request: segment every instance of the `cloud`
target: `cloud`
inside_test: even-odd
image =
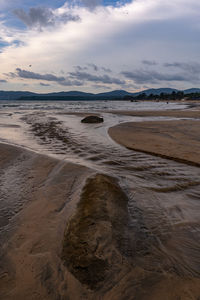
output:
[[[42,74],[29,71],[20,69],[21,68],[17,68],[16,71],[16,73],[10,72],[9,74],[11,78],[19,77],[24,79],[43,80],[53,82],[55,82],[63,86],[81,86],[83,83],[77,80],[69,80],[69,79],[62,76],[56,76],[53,74]],[[44,83],[43,83],[39,85],[43,85],[44,87]]]
[[[104,67],[97,66],[96,64],[92,63],[88,63],[87,65],[89,67],[87,67],[85,66],[81,67],[83,66],[75,66],[75,69],[78,71],[84,71],[89,69],[87,68],[90,67],[94,70],[92,71],[96,71],[95,72],[102,70],[105,72],[110,73],[112,72],[111,69]]]
[[[113,71],[109,68],[103,67],[101,67],[102,70],[106,72],[111,73]]]
[[[52,74],[41,74],[25,70],[19,69],[21,68],[16,68],[16,76],[19,77],[27,79],[45,80],[48,81],[61,82],[65,81],[65,77],[61,76],[62,77],[58,77]]]
[[[47,84],[40,82],[40,86],[46,87],[51,85],[49,84]]]
[[[70,72],[69,75],[73,78],[75,78],[79,80],[84,81],[97,82],[107,84],[125,84],[125,81],[120,79],[111,77],[105,74],[106,75],[94,75],[86,72],[82,72],[76,71],[78,72]]]
[[[80,2],[85,6],[91,9],[93,9],[102,4],[102,0],[81,0]]]
[[[143,60],[142,62],[144,65],[153,66],[157,65],[158,63],[154,61],[147,60]]]
[[[95,71],[98,71],[99,70],[98,66],[93,63],[88,63],[88,66],[93,67],[91,68]]]
[[[96,89],[101,89],[106,90],[104,89],[109,90],[111,89],[111,87],[104,85],[96,84],[91,86]]]
[[[185,71],[189,72],[193,74],[194,73],[200,73],[200,63],[196,62],[188,62],[190,63],[182,62],[174,62],[172,63],[164,63],[164,67],[171,68],[178,68]]]
[[[147,70],[136,70],[131,72],[129,71],[125,71],[121,73],[127,78],[132,80],[136,83],[138,84],[153,83],[157,83],[160,81],[188,81],[189,77],[187,74],[164,74],[159,72]]]
[[[60,85],[65,86],[82,86],[83,84],[84,83],[78,80],[73,80],[65,79],[65,81],[59,82]]]
[[[72,0],[56,9],[50,9],[36,11],[26,10],[28,6],[33,6],[33,1],[23,1],[24,5],[18,16],[26,21],[27,27],[20,28],[15,19],[9,26],[6,17],[0,25],[0,34],[3,44],[0,55],[2,74],[14,69],[18,66],[23,70],[33,71],[28,68],[29,63],[33,65],[34,71],[41,75],[50,74],[66,78],[62,81],[53,81],[59,84],[85,84],[81,89],[93,91],[94,84],[106,85],[102,82],[112,82],[112,77],[120,83],[125,81],[126,87],[135,81],[158,87],[160,83],[177,88],[187,88],[192,81],[198,86],[198,76],[192,73],[195,67],[190,65],[191,73],[186,70],[188,60],[198,60],[200,45],[199,35],[200,31],[199,19],[200,15],[200,2],[196,0],[175,0],[171,1],[165,0],[135,0],[125,4],[115,5],[99,6],[92,10],[87,8],[86,6],[94,7],[100,3],[94,1],[80,5],[81,0],[72,1],[76,3],[79,1],[79,5],[71,5]],[[9,83],[9,88],[19,88],[24,83],[13,77]],[[80,16],[80,22],[64,22],[61,16]],[[87,66],[87,62],[92,62],[99,68],[98,73]],[[77,74],[71,77],[66,74],[72,70],[87,74]],[[162,66],[166,62],[176,62],[175,66]],[[125,77],[113,75],[118,74],[122,71],[126,71]],[[26,78],[26,82],[31,82],[31,78]],[[20,42],[15,44],[13,40],[17,40]],[[113,73],[109,73],[107,65]],[[39,88],[32,85],[33,90]],[[114,3],[111,1],[103,1],[107,3]],[[159,61],[159,66],[153,63]],[[34,28],[42,30],[36,32]],[[48,0],[44,3],[53,3]],[[65,74],[60,73],[61,68]],[[107,79],[104,74],[109,75]],[[18,1],[9,1],[13,3]],[[153,69],[154,73],[149,71]],[[62,1],[54,1],[57,3]]]
[[[77,71],[83,71],[88,70],[88,67],[84,66],[85,67],[82,67],[78,65],[74,67]]]
[[[26,26],[30,28],[34,28],[42,30],[42,28],[54,26],[57,24],[62,23],[66,23],[70,21],[77,21],[81,19],[77,16],[79,15],[74,15],[67,13],[57,14],[56,12],[49,8],[45,7],[33,7],[31,8],[30,8],[28,13],[26,12],[22,9],[16,9],[15,8],[14,13]]]

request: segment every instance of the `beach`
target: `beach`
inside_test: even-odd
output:
[[[138,151],[142,151],[150,154],[157,155],[167,158],[186,163],[200,166],[200,142],[199,138],[200,126],[200,120],[182,120],[176,121],[172,120],[170,121],[158,121],[126,123],[121,124],[116,126],[109,129],[109,133],[112,138],[117,142],[126,147]]]
[[[14,129],[19,141],[18,131],[22,132],[23,121],[27,133],[21,141],[21,145],[0,142],[0,179],[1,183],[0,196],[1,201],[0,228],[1,253],[0,264],[0,298],[6,300],[17,299],[117,299],[140,299],[149,300],[198,299],[200,293],[199,204],[200,191],[199,142],[198,134],[200,125],[197,112],[192,120],[159,120],[126,122],[127,116],[137,114],[145,117],[144,111],[137,111],[116,112],[121,116],[125,115],[124,121],[117,125],[111,126],[110,120],[117,121],[115,111],[104,115],[105,124],[89,125],[81,124],[81,119],[86,113],[68,115],[44,111],[38,113],[31,110],[20,115],[20,128],[9,127],[10,133]],[[192,110],[174,111],[164,112],[169,116],[174,113],[185,118],[185,114],[193,114]],[[156,111],[148,112],[153,116],[164,113]],[[107,129],[112,140],[107,134]],[[10,122],[14,123],[14,117]]]

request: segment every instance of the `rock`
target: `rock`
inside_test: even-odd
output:
[[[97,174],[93,177],[88,179],[83,190],[75,213],[68,222],[65,232],[63,244],[62,257],[68,269],[82,284],[86,284],[90,289],[94,290],[101,287],[119,273],[122,268],[121,262],[126,260],[122,258],[124,251],[124,244],[127,249],[128,241],[125,232],[127,232],[127,224],[128,216],[127,207],[128,199],[126,195],[120,187],[115,179],[103,174]]]
[[[92,116],[88,116],[81,120],[82,123],[99,123],[104,122],[104,119],[101,117],[96,116],[94,115],[90,115]]]

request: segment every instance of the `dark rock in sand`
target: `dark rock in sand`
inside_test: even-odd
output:
[[[127,225],[127,207],[128,199],[117,183],[115,179],[98,173],[95,177],[88,179],[85,186],[76,212],[67,225],[63,245],[62,257],[71,273],[82,283],[87,285],[91,289],[95,289],[101,286],[120,271],[122,258],[123,254],[124,236],[125,229]]]
[[[104,119],[102,117],[94,116],[88,116],[81,120],[82,123],[99,123],[104,122]]]

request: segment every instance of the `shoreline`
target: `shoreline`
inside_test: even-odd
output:
[[[183,118],[187,118],[200,119],[200,112],[199,108],[194,109],[196,110],[191,110],[188,108],[189,109],[177,110],[179,109],[169,110],[155,110],[149,111],[151,110],[145,111],[141,110],[135,111],[127,111],[122,110],[116,111],[118,110],[106,111],[112,114],[121,115],[140,117],[164,117]]]

